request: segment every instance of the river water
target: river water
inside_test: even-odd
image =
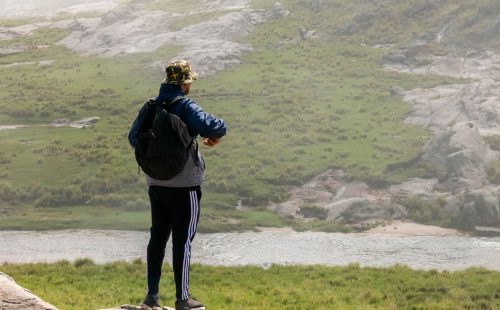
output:
[[[345,265],[351,263],[358,263],[362,266],[386,267],[396,264],[404,264],[416,269],[456,270],[477,266],[500,271],[500,237],[440,236],[402,236],[375,234],[352,234],[305,232],[247,232],[239,233],[198,234],[193,242],[192,261],[203,264],[232,266],[241,265],[258,265],[265,268],[273,264],[306,264]],[[22,231],[0,231],[0,263],[52,262],[65,259],[72,261],[79,258],[90,258],[99,263],[123,260],[145,259],[148,236],[148,232],[125,231],[76,230],[42,232]],[[167,252],[166,261],[171,262],[171,251]]]

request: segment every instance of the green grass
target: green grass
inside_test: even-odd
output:
[[[500,273],[483,269],[475,268],[455,272],[419,271],[403,266],[395,266],[388,268],[361,268],[355,264],[342,267],[306,266],[272,266],[266,270],[256,267],[212,267],[197,265],[192,266],[190,288],[193,295],[198,298],[210,309],[260,309],[264,308],[281,309],[464,309],[498,309],[500,305]],[[102,265],[97,265],[87,259],[81,259],[71,263],[66,261],[50,264],[0,265],[0,271],[9,274],[21,285],[62,310],[97,309],[117,306],[125,303],[139,304],[144,296],[145,290],[145,264],[140,261],[129,263],[120,262]],[[162,305],[173,305],[174,301],[173,275],[170,266],[165,266],[160,291]]]
[[[164,10],[168,12],[179,13],[184,13],[184,14],[195,11],[202,11],[202,6],[203,2],[200,0],[192,1],[188,1],[179,3],[178,1],[170,0],[131,0],[132,2],[147,3],[147,7],[154,10]]]
[[[20,212],[13,208],[6,208],[3,210],[4,214],[0,214],[0,227],[5,230],[49,230],[68,229],[77,227],[81,229],[100,229],[123,230],[148,230],[150,226],[150,214],[148,210],[138,211],[130,211],[114,208],[99,206],[73,206],[71,207],[45,208],[25,208]]]

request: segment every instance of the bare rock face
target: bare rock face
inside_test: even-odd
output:
[[[500,224],[500,220],[499,187],[495,188],[489,188],[472,191],[464,195],[464,201],[462,213],[470,226],[489,226],[498,227]]]
[[[57,43],[85,56],[112,57],[135,53],[145,53],[173,46],[182,46],[182,51],[173,58],[187,58],[201,76],[206,76],[240,63],[242,55],[252,51],[252,46],[238,42],[238,39],[251,33],[257,25],[286,17],[289,13],[281,3],[276,2],[273,8],[264,10],[248,8],[249,0],[231,0],[202,1],[198,11],[183,13],[174,13],[162,11],[153,11],[146,8],[144,3],[136,2],[129,4],[118,5],[118,1],[108,0],[101,11],[106,12],[102,17],[82,18],[59,20],[52,22],[36,23],[14,27],[0,27],[0,39],[10,39],[29,34],[38,29],[47,27],[51,28],[68,29],[71,33]],[[216,17],[205,20],[180,28],[174,24],[178,21],[189,20],[191,15],[201,12],[206,13],[211,11],[217,12]],[[0,54],[10,54],[24,51],[28,47],[18,46],[19,47],[0,48]],[[169,58],[151,65],[161,72]],[[81,9],[85,11],[90,7],[95,7],[98,0],[90,0]],[[55,2],[46,7],[51,12],[56,6]],[[79,5],[68,8],[78,9]],[[51,0],[60,3],[64,0]]]
[[[328,171],[316,177],[302,186],[292,190],[290,199],[284,202],[270,206],[270,209],[282,215],[298,217],[301,217],[301,208],[304,206],[314,206],[322,208],[333,201],[335,201],[337,191],[341,189],[344,184],[343,179],[344,175],[341,171],[329,170]]]
[[[404,218],[407,214],[406,210],[402,207],[396,204],[392,204],[390,199],[378,199],[374,200],[369,198],[359,199],[344,204],[344,207],[333,210],[329,214],[329,219],[339,223],[350,224],[354,224],[362,222],[382,220],[387,220],[400,219]]]
[[[406,18],[410,18],[410,19],[420,14],[424,14],[429,11],[435,10],[437,8],[436,4],[433,3],[433,1],[425,0],[427,1],[420,1],[418,2],[411,8],[406,12]]]
[[[178,45],[183,46],[183,50],[177,57],[189,59],[192,65],[201,76],[211,75],[217,71],[239,63],[242,55],[253,50],[250,45],[236,42],[240,38],[247,35],[253,31],[257,25],[273,20],[282,18],[289,14],[282,4],[276,3],[271,10],[253,10],[244,7],[249,2],[241,0],[233,5],[227,1],[206,2],[208,9],[214,11],[227,10],[226,14],[178,29],[172,29],[172,23],[181,18],[188,18],[189,14],[170,13],[161,11],[152,11],[146,10],[140,6],[123,6],[110,11],[102,18],[86,19],[79,19],[70,23],[61,22],[56,25],[62,28],[66,27],[72,30],[71,34],[58,43],[84,55],[96,55],[100,57],[113,57],[132,53],[151,52],[169,45]]]
[[[487,155],[487,147],[482,138],[475,123],[471,122],[462,122],[456,124],[447,130],[439,133],[424,147],[424,153],[421,158],[432,165],[436,169],[441,180],[450,180],[450,187],[455,187],[451,184],[460,185],[464,185],[475,190],[485,184],[486,174],[485,168]]]
[[[33,310],[57,310],[57,308],[42,300],[38,297],[32,294],[29,290],[25,289],[17,284],[13,279],[5,274],[0,272],[0,309],[5,310],[24,310],[28,309]]]
[[[82,128],[94,125],[96,123],[100,120],[100,117],[96,116],[92,117],[89,117],[78,120],[71,122],[70,119],[66,118],[58,119],[55,120],[48,125],[51,127],[65,127]]]
[[[500,188],[488,182],[486,170],[488,163],[499,158],[498,152],[492,150],[482,137],[500,134],[500,107],[498,99],[500,98],[498,75],[500,71],[500,56],[491,52],[479,50],[461,55],[431,56],[424,49],[413,55],[406,55],[404,49],[395,51],[383,59],[387,69],[417,74],[434,74],[471,79],[465,84],[444,85],[429,89],[417,89],[400,92],[404,100],[412,104],[412,111],[405,122],[420,125],[432,131],[435,135],[424,147],[423,154],[420,158],[428,166],[433,167],[438,178],[427,187],[427,193],[417,193],[407,186],[399,185],[391,187],[393,197],[419,197],[432,200],[439,198],[444,202],[444,210],[449,217],[457,220],[457,224],[472,229],[476,226],[487,226],[496,227],[500,226],[499,211],[500,205],[499,198]],[[419,63],[416,59],[427,59]]]

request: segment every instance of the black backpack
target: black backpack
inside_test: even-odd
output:
[[[161,180],[167,180],[176,176],[183,168],[189,156],[189,150],[193,143],[194,139],[189,133],[185,124],[177,115],[168,112],[168,107],[174,102],[183,98],[180,96],[174,98],[171,102],[161,103],[151,99],[147,104],[143,120],[136,133],[137,143],[135,150],[135,157],[138,164],[147,175],[153,178]]]

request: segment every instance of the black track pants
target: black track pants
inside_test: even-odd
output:
[[[199,186],[188,188],[173,188],[169,187],[149,186],[149,192],[151,207],[151,215],[152,223],[150,231],[150,239],[147,250],[147,271],[148,293],[151,295],[158,294],[162,265],[165,253],[165,247],[171,233],[172,233],[173,254],[173,266],[176,289],[176,295],[177,299],[181,300],[189,298],[189,272],[191,249],[191,243],[195,235],[199,216],[199,203],[201,196],[201,190]]]

